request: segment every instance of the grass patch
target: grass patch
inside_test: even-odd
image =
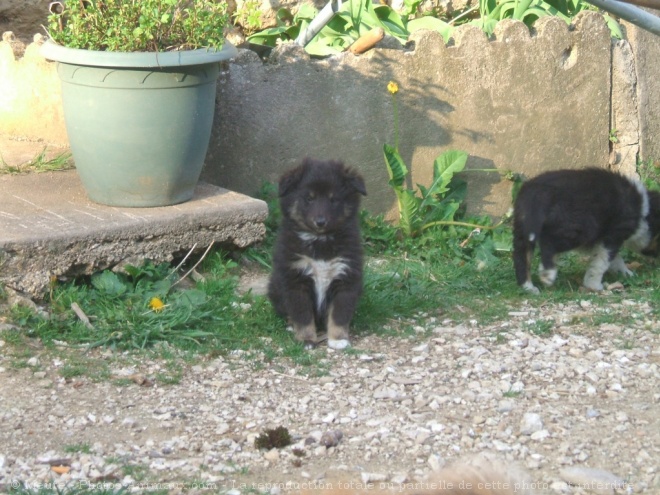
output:
[[[46,147],[29,162],[16,166],[9,166],[0,155],[0,174],[13,174],[13,175],[33,172],[34,173],[40,173],[54,171],[59,171],[73,169],[74,165],[72,160],[72,156],[70,152],[63,152],[51,158],[47,158]]]
[[[75,453],[90,454],[91,452],[91,446],[88,444],[73,444],[71,445],[64,445],[63,449],[65,453]]]
[[[268,222],[268,237],[261,244],[240,252],[211,251],[197,269],[202,277],[179,280],[187,268],[147,263],[140,267],[127,267],[126,273],[103,272],[87,278],[56,285],[47,304],[50,317],[46,319],[27,307],[13,307],[4,318],[20,330],[1,332],[0,337],[8,345],[13,367],[32,368],[30,358],[41,353],[50,353],[61,361],[56,371],[66,380],[84,376],[96,380],[110,379],[118,386],[133,384],[130,378],[109,375],[112,360],[136,360],[135,367],[146,358],[165,361],[150,379],[162,385],[179,384],[186,363],[237,353],[256,368],[275,367],[284,372],[292,366],[300,367],[303,374],[326,375],[331,365],[324,348],[309,352],[294,340],[284,321],[276,316],[266,297],[236,291],[241,270],[268,272],[276,222]],[[598,309],[580,317],[579,325],[595,328],[604,323],[630,324],[654,316],[660,296],[654,289],[660,282],[653,261],[624,253],[624,257],[640,264],[635,277],[623,281],[626,291],[595,295],[578,291],[586,265],[583,257],[569,253],[559,258],[559,276],[556,284],[534,298],[516,286],[510,253],[510,226],[486,232],[459,226],[439,230],[429,229],[416,238],[401,239],[397,230],[378,217],[363,214],[362,221],[366,254],[364,292],[352,324],[353,334],[412,337],[433,318],[437,321],[470,322],[485,325],[509,319],[509,313],[525,305],[565,304],[585,301]],[[562,322],[536,319],[523,325],[532,335],[551,336]],[[626,299],[648,300],[648,311],[607,311],[613,304],[625,307]],[[77,305],[90,321],[82,321],[73,308]],[[507,341],[505,333],[492,338],[495,344]],[[39,351],[31,344],[38,341]]]

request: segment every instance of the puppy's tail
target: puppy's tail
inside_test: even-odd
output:
[[[413,495],[535,495],[537,485],[525,471],[513,464],[506,464],[484,454],[480,454],[443,469],[430,478],[428,490],[417,492]]]

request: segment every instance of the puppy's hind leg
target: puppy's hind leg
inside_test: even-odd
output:
[[[610,266],[610,261],[613,257],[614,253],[603,245],[599,244],[593,249],[590,263],[584,276],[583,285],[587,289],[595,291],[603,291],[602,278],[603,276]]]
[[[538,288],[534,286],[531,280],[531,263],[535,245],[535,240],[532,233],[529,235],[530,239],[526,238],[522,225],[519,222],[514,228],[514,246],[513,257],[514,267],[517,283],[525,290],[536,295],[540,293]]]
[[[553,285],[556,279],[558,272],[556,266],[556,253],[554,248],[547,243],[541,242],[540,245],[541,262],[539,266],[539,276],[542,283],[547,286]]]
[[[619,253],[618,253],[610,263],[607,271],[613,273],[620,273],[627,277],[635,275],[626,265],[625,262]]]

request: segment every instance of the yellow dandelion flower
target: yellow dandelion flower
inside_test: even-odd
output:
[[[159,298],[158,297],[154,297],[150,300],[149,305],[150,309],[154,311],[155,312],[159,312],[163,310],[165,306],[164,302]]]
[[[393,95],[397,93],[398,93],[399,89],[398,85],[396,82],[392,81],[390,81],[387,86],[387,90]]]

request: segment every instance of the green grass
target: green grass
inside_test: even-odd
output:
[[[238,293],[236,289],[241,268],[268,272],[273,241],[274,221],[264,242],[242,252],[212,251],[197,268],[204,280],[196,282],[178,280],[186,265],[176,272],[171,265],[146,264],[140,267],[129,267],[124,275],[108,271],[87,278],[56,285],[47,304],[52,317],[45,319],[26,307],[13,307],[4,317],[20,329],[0,334],[10,349],[12,367],[29,367],[29,359],[42,353],[51,353],[63,361],[57,372],[65,379],[111,380],[118,385],[131,386],[131,379],[109,376],[112,360],[139,361],[145,357],[166,362],[157,375],[149,378],[162,385],[179,384],[186,364],[239,351],[255,368],[274,367],[285,371],[290,365],[300,367],[301,372],[316,375],[328,374],[329,366],[324,347],[310,352],[294,339],[265,297]],[[626,291],[595,295],[578,290],[585,267],[585,259],[573,253],[560,257],[558,282],[551,288],[543,288],[540,296],[531,296],[516,285],[509,251],[510,229],[507,225],[494,232],[477,234],[463,227],[428,232],[416,239],[400,239],[396,230],[378,217],[362,216],[366,254],[364,292],[351,327],[355,336],[373,335],[415,337],[415,325],[424,325],[429,318],[448,319],[457,323],[475,320],[481,325],[509,320],[508,313],[528,303],[534,306],[590,301],[596,309],[574,323],[582,328],[595,328],[607,322],[628,325],[650,315],[638,315],[630,311],[608,311],[609,307],[626,299],[647,300],[653,315],[658,302],[655,262],[639,257],[624,256],[640,263],[636,276],[623,281]],[[543,337],[553,335],[557,322],[537,318],[523,325],[530,334]],[[71,307],[75,302],[90,320],[91,329],[81,321]],[[506,331],[492,336],[495,344],[506,341]],[[152,307],[154,297],[165,305],[159,310]],[[632,336],[622,336],[622,346],[630,345]],[[33,341],[39,341],[40,350],[34,350]],[[110,361],[102,352],[112,352]]]
[[[69,445],[65,445],[62,450],[67,453],[77,453],[90,454],[91,452],[91,448],[89,444],[73,444]]]
[[[9,166],[0,155],[0,174],[19,174],[31,172],[39,173],[51,171],[60,171],[74,168],[71,152],[64,152],[57,155],[52,158],[47,158],[46,151],[46,147],[30,161],[17,166]]]

